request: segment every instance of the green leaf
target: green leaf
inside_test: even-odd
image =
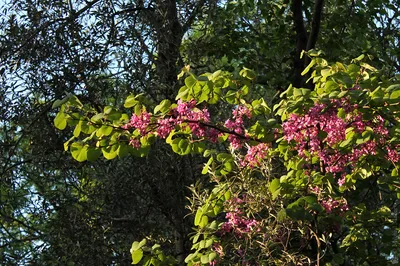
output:
[[[255,72],[250,69],[244,67],[239,73],[240,76],[241,74],[241,76],[249,79],[252,80],[256,78],[256,76]]]
[[[201,256],[201,263],[204,264],[208,264],[210,262],[208,254],[205,254]]]
[[[361,63],[360,65],[366,69],[373,71],[377,71],[378,70],[374,67],[366,63]]]
[[[140,249],[136,250],[132,253],[132,264],[138,264],[141,260],[143,257],[143,251]]]
[[[89,135],[93,133],[96,129],[94,126],[89,123],[85,121],[82,121],[81,130],[81,132],[86,134]]]
[[[103,117],[104,119],[104,115],[103,113],[99,113],[95,115],[91,118],[92,123],[93,122],[96,123],[101,121],[102,119]]]
[[[224,195],[225,200],[227,200],[231,199],[232,195],[231,190],[230,192],[229,190],[225,192]]]
[[[185,263],[188,263],[188,265],[192,265],[194,264],[189,264],[189,262],[190,262],[195,258],[197,257],[198,253],[198,251],[194,252],[196,253],[192,253],[188,255],[185,259]]]
[[[139,103],[135,105],[134,108],[134,112],[136,115],[140,115],[142,112],[143,108],[141,104]]]
[[[125,124],[129,122],[129,117],[126,113],[122,113],[120,118],[119,121],[120,123]]]
[[[159,112],[164,113],[170,109],[168,108],[172,105],[171,104],[170,100],[166,99],[164,100],[158,105],[154,108],[154,114],[158,113]]]
[[[114,123],[119,124],[119,121],[121,117],[122,113],[118,111],[114,110],[113,110],[107,115],[107,119],[110,121],[113,121]]]
[[[207,227],[205,226],[207,225],[209,220],[208,217],[209,216],[203,215],[201,218],[199,225],[200,229],[201,228]]]
[[[324,93],[329,93],[333,91],[339,87],[339,84],[336,82],[332,80],[328,80],[330,81],[327,81],[325,85],[325,89],[323,88],[322,88],[318,90],[318,94],[322,95],[320,94]]]
[[[197,79],[192,75],[191,75],[187,77],[184,82],[185,82],[186,87],[190,89],[197,83]]]
[[[69,98],[68,97],[69,96],[64,97],[63,99],[59,100],[55,100],[52,105],[52,109],[54,109],[61,106],[62,105],[67,102]]]
[[[285,209],[281,209],[277,214],[277,218],[278,222],[282,222],[283,221],[287,218],[286,210]]]
[[[71,105],[76,107],[79,108],[79,109],[83,107],[83,105],[80,101],[75,95],[70,94],[66,97],[68,97],[68,101],[70,104]]]
[[[185,86],[183,86],[179,91],[176,97],[175,98],[176,100],[180,99],[185,100],[189,92],[189,89]]]
[[[222,72],[221,70],[218,70],[214,72],[211,76],[211,80],[214,80],[220,76]]]
[[[54,124],[57,129],[63,130],[65,129],[67,125],[67,121],[66,116],[64,113],[63,107],[60,111],[56,116],[54,120]]]
[[[88,145],[83,146],[81,143],[75,142],[71,144],[70,149],[71,153],[73,158],[79,162],[83,162],[83,161],[87,160]]]
[[[113,111],[113,107],[111,106],[105,106],[103,112],[104,110],[104,114],[108,115],[109,114]]]
[[[177,138],[175,139],[173,139],[170,145],[171,145],[173,151],[178,154],[181,155],[186,155],[190,153],[191,151],[192,146],[187,139]]]
[[[227,153],[219,153],[217,156],[217,161],[222,162],[226,162],[224,161],[230,160],[228,161],[232,160],[232,155]]]
[[[352,62],[358,62],[362,60],[362,58],[363,60],[365,56],[366,55],[362,54],[356,58],[352,59]]]
[[[115,159],[113,158],[117,157],[118,153],[119,144],[115,144],[107,147],[103,147],[102,150],[103,156],[108,160]]]
[[[134,106],[139,102],[135,99],[137,98],[133,95],[129,95],[126,99],[124,105],[125,108],[129,108]]]
[[[277,179],[273,179],[270,183],[270,184],[269,188],[268,188],[271,193],[273,193],[279,189],[280,187],[280,182],[279,178],[275,178]]]
[[[391,173],[392,178],[393,177],[397,177],[398,175],[398,170],[395,168],[394,168]]]
[[[102,127],[96,131],[96,135],[97,137],[108,136],[112,133],[113,129],[112,127],[107,125],[102,125],[104,126],[100,126]]]
[[[199,239],[200,235],[198,232],[197,234],[193,236],[192,244],[193,242],[193,244],[197,243],[198,239]]]
[[[279,178],[277,178],[273,180],[272,181],[269,187],[270,188],[268,188],[272,195],[272,198],[273,200],[277,198],[278,197],[281,190],[280,188],[281,188],[280,182]]]
[[[118,157],[122,158],[128,155],[131,148],[131,147],[123,143],[120,143],[120,144],[117,151]]]
[[[212,262],[217,256],[216,252],[213,252],[209,253],[208,258],[209,256],[209,261]]]
[[[94,161],[98,159],[102,152],[101,153],[101,149],[97,148],[94,148],[90,147],[89,149],[88,147],[87,156],[87,160],[90,161]]]
[[[345,119],[346,115],[346,113],[344,109],[342,108],[340,108],[339,107],[337,116],[342,119]]]
[[[303,71],[301,74],[303,76],[308,73],[311,68],[316,64],[316,60],[317,59],[313,58],[310,63]]]
[[[205,142],[195,142],[190,144],[191,148],[191,152],[195,154],[202,154],[204,151],[206,147],[206,146]]]
[[[204,175],[208,173],[208,169],[213,161],[213,157],[210,157],[208,161],[203,168],[202,172],[200,172]]]
[[[201,208],[199,208],[196,213],[194,223],[195,226],[199,225],[201,221],[202,215],[203,217],[203,212]]]
[[[64,151],[68,151],[69,145],[70,142],[76,138],[73,136],[69,139],[69,140],[65,142],[63,146],[64,146]]]
[[[395,100],[400,98],[400,89],[398,89],[393,91],[392,91],[390,95],[390,99]]]
[[[138,248],[140,248],[144,246],[145,244],[146,246],[147,241],[148,240],[144,239],[140,241],[138,245]]]
[[[81,132],[82,121],[81,119],[75,127],[73,134],[73,136],[77,137],[75,138],[79,137],[79,136]]]
[[[360,74],[360,68],[359,66],[354,64],[350,64],[347,71],[350,76],[352,79],[356,79]]]

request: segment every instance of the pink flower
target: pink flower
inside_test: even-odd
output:
[[[176,121],[172,118],[167,118],[165,119],[159,119],[158,122],[157,134],[161,137],[159,138],[166,138],[175,127],[176,123]]]
[[[144,111],[139,115],[133,114],[128,124],[127,124],[121,127],[124,129],[127,129],[134,128],[138,129],[140,134],[143,135],[145,135],[147,130],[147,126],[149,125],[151,117],[151,114]]]
[[[383,145],[387,147],[388,154],[387,158],[395,163],[400,160],[399,154],[395,152],[387,143],[389,139],[388,129],[386,128],[384,119],[379,115],[369,121],[364,121],[362,113],[357,110],[358,106],[357,104],[350,105],[346,99],[332,100],[330,104],[317,104],[309,110],[306,114],[302,115],[292,114],[286,122],[282,124],[284,137],[289,142],[294,142],[298,155],[308,161],[313,157],[318,157],[324,168],[327,173],[338,173],[341,177],[338,181],[338,185],[341,186],[345,183],[345,173],[348,166],[356,167],[362,157],[370,155],[376,155],[378,152],[378,147]],[[356,133],[360,136],[367,130],[372,130],[374,135],[368,140],[359,144],[351,143],[346,145],[351,145],[347,151],[339,150],[337,145],[346,140],[346,131]],[[343,119],[338,116],[339,111],[343,111],[346,113]]]
[[[196,101],[192,100],[188,102],[183,102],[180,100],[178,100],[178,105],[173,111],[175,115],[176,119],[175,123],[180,125],[186,122],[188,123],[187,125],[191,131],[194,136],[200,138],[206,136],[206,131],[207,131],[206,127],[201,122],[210,122],[210,115],[207,109],[205,107],[203,110],[195,109],[196,105]]]
[[[243,144],[239,137],[235,136],[237,135],[229,135],[228,140],[229,141],[232,148],[236,150],[237,149],[241,148]]]
[[[248,166],[251,168],[260,166],[261,161],[267,156],[268,152],[268,145],[264,143],[261,143],[255,146],[249,147],[248,151],[244,158],[241,162],[241,166]]]
[[[220,133],[217,129],[213,128],[210,128],[208,127],[205,133],[205,135],[209,140],[210,141],[214,143],[215,143],[219,140],[218,139]]]
[[[130,139],[129,144],[130,145],[137,149],[141,147],[141,145],[139,139],[132,139],[134,138]]]
[[[397,163],[400,159],[400,155],[398,150],[390,148],[390,147],[387,148],[388,156],[387,154],[387,159],[393,162],[393,163]]]
[[[334,211],[340,212],[338,213],[340,214],[349,210],[349,208],[347,204],[344,200],[336,200],[330,197],[326,200],[322,200],[321,203],[321,204],[324,208],[326,212],[326,213],[330,214]]]
[[[317,187],[312,187],[311,186],[310,191],[315,194],[319,194],[321,191],[321,189],[320,188],[316,186]]]
[[[233,198],[228,201],[229,206],[232,211],[227,212],[225,218],[228,220],[222,224],[221,229],[222,234],[233,233],[241,237],[243,234],[248,233],[258,227],[258,222],[254,219],[252,219],[245,217],[239,207],[240,205],[245,204],[244,200],[237,198]]]
[[[245,106],[244,105],[240,105],[232,111],[233,119],[229,119],[225,121],[224,126],[228,129],[240,135],[245,135],[245,130],[243,117],[251,118],[251,113],[249,109]],[[243,144],[240,138],[236,135],[230,134],[229,138],[228,136],[228,141],[230,142],[231,146],[233,149],[237,149],[241,148]]]
[[[184,102],[180,100],[178,100],[178,105],[176,109],[175,109],[178,115],[181,116],[186,116],[196,105],[196,101],[193,99],[188,102]]]
[[[337,182],[340,187],[344,185],[345,183],[346,174],[344,173],[343,173],[340,179],[339,178]]]
[[[214,243],[212,247],[212,249],[220,256],[218,257],[223,257],[225,255],[223,249],[223,248],[220,243]]]

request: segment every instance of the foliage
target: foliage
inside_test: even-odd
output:
[[[195,231],[191,234],[192,252],[185,259],[186,265],[232,265],[236,264],[255,265],[362,265],[366,263],[380,265],[395,264],[399,258],[395,251],[399,249],[399,206],[400,190],[399,169],[400,155],[399,114],[400,84],[395,78],[387,79],[360,56],[347,65],[338,62],[331,65],[316,52],[310,51],[305,55],[311,57],[310,64],[302,74],[312,70],[310,77],[315,85],[315,91],[290,86],[281,96],[281,101],[271,109],[263,98],[253,100],[249,91],[254,87],[255,73],[246,67],[237,75],[221,71],[196,76],[186,66],[179,77],[186,75],[183,86],[176,97],[176,103],[166,100],[154,106],[141,95],[129,95],[123,105],[133,113],[124,113],[107,105],[101,113],[70,95],[54,105],[61,108],[54,121],[59,130],[68,126],[74,127],[73,137],[63,145],[77,161],[94,160],[102,155],[109,160],[128,155],[145,156],[157,139],[164,139],[178,155],[199,154],[209,158],[202,173],[210,175],[208,183],[193,185],[190,209],[194,217]],[[134,265],[144,258],[143,265],[170,265],[172,258],[167,259],[158,246],[149,249],[145,241],[134,243],[131,250]],[[231,106],[232,115],[224,121],[213,117],[207,108],[218,103]]]
[[[113,160],[104,159],[102,148],[94,146],[96,136],[81,146],[79,141],[90,136],[82,132],[91,128],[84,121],[87,112],[93,116],[109,106],[114,114],[127,112],[122,108],[126,96],[133,94],[129,101],[139,102],[152,114],[157,103],[167,98],[172,106],[184,79],[177,81],[176,77],[181,67],[190,63],[193,73],[215,72],[219,79],[212,82],[206,93],[199,94],[199,86],[203,87],[204,79],[190,89],[182,88],[181,92],[191,93],[205,101],[197,105],[195,113],[207,106],[211,121],[202,123],[230,131],[239,124],[231,113],[240,91],[236,86],[243,87],[244,101],[259,107],[258,115],[269,110],[279,99],[278,95],[298,78],[304,85],[309,76],[300,74],[308,64],[309,57],[299,58],[301,50],[309,50],[308,40],[317,40],[315,47],[325,51],[324,58],[331,62],[348,62],[363,52],[380,71],[381,76],[392,77],[399,71],[399,2],[390,0],[348,1],[337,0],[313,1],[300,0],[238,1],[185,0],[181,1],[93,0],[89,1],[5,0],[0,3],[0,186],[0,264],[9,265],[93,265],[123,265],[132,263],[129,251],[132,241],[146,238],[149,243],[159,243],[164,253],[175,256],[178,264],[182,264],[192,245],[189,235],[195,216],[188,216],[186,196],[193,201],[191,212],[195,213],[216,184],[208,181],[208,175],[201,175],[203,162],[213,158],[207,165],[219,174],[236,169],[237,157],[216,157],[218,153],[230,154],[225,134],[215,144],[199,137],[190,138],[187,132],[171,137],[183,139],[173,147],[180,153],[207,151],[206,157],[195,155],[181,156],[173,152],[168,143],[150,134],[146,144],[152,143],[150,153],[145,149],[137,151],[127,144],[131,141],[122,134],[117,141],[131,152],[145,157],[124,156],[124,151]],[[75,109],[83,123],[74,131],[77,124],[62,131],[57,130],[52,123],[57,114],[51,107],[54,101],[66,95],[76,95],[87,109],[84,113]],[[269,142],[274,138],[271,132],[263,132],[264,128],[281,123],[280,118],[268,114],[266,119],[253,116],[242,118],[247,128],[259,122],[253,129],[264,135],[262,142]],[[375,186],[365,181],[363,190],[352,191],[352,197],[364,199],[367,209],[377,209],[381,202]],[[76,133],[80,136],[74,139],[74,156],[84,160],[86,147],[91,159],[101,154],[96,161],[75,161],[62,145]],[[271,161],[274,177],[284,175],[286,171],[281,159],[272,156]],[[239,76],[243,66],[253,69],[257,74],[253,80]],[[166,115],[161,109],[169,105],[166,100],[155,115],[160,118]],[[115,131],[102,138],[108,146]],[[322,11],[320,29],[316,31],[317,15]],[[102,117],[98,123],[122,122]],[[253,219],[239,216],[241,223],[251,223]],[[104,152],[109,156],[116,156],[111,148]],[[108,125],[98,134],[108,134]],[[229,128],[219,122],[229,120]],[[224,79],[235,82],[217,84]],[[143,254],[150,256],[154,255],[149,249]],[[394,200],[391,211],[398,205]],[[217,103],[210,105],[206,103],[210,100]]]

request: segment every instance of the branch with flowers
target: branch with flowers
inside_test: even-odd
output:
[[[310,67],[315,66],[309,78],[314,81],[315,90],[290,87],[281,94],[281,101],[270,108],[267,99],[251,99],[256,74],[245,68],[237,76],[221,71],[195,76],[187,66],[178,77],[186,77],[174,103],[164,99],[158,106],[145,99],[144,95],[130,95],[123,105],[133,113],[123,113],[119,108],[108,106],[100,113],[90,106],[82,104],[76,96],[69,95],[53,105],[61,108],[55,119],[55,126],[62,130],[69,126],[74,128],[73,135],[64,145],[79,162],[97,160],[102,154],[107,160],[129,155],[146,156],[155,141],[165,141],[178,155],[201,154],[208,159],[202,173],[209,175],[209,183],[215,188],[210,191],[201,191],[205,197],[193,197],[190,206],[193,213],[195,230],[191,236],[192,252],[185,259],[186,265],[323,265],[358,264],[369,250],[361,247],[381,237],[380,250],[400,249],[400,242],[386,236],[389,228],[393,234],[399,229],[396,221],[399,207],[400,189],[399,169],[400,159],[400,83],[396,80],[386,80],[376,69],[364,62],[355,61],[348,65],[339,63],[329,64],[322,57],[311,57]],[[152,249],[134,242],[135,246],[131,251],[134,264],[153,265],[171,265],[173,258],[163,261],[160,248]],[[381,198],[380,203],[373,206],[363,200],[376,194]],[[391,259],[390,253],[382,252],[374,258],[380,263]],[[191,191],[200,190],[194,186]]]

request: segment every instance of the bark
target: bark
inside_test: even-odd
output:
[[[309,34],[307,32],[304,25],[303,10],[303,5],[302,0],[293,0],[292,5],[292,10],[294,18],[294,23],[296,34],[296,57],[294,61],[294,72],[293,85],[296,87],[301,87],[305,85],[305,81],[310,77],[307,74],[304,78],[301,74],[304,69],[310,62],[310,57],[305,56],[304,60],[300,58],[302,51],[308,51],[315,48],[318,38],[319,33],[323,7],[323,0],[315,0],[314,12],[311,24],[311,30]],[[313,85],[311,81],[308,85],[313,90]]]
[[[294,23],[296,34],[296,52],[294,62],[294,70],[293,85],[296,87],[301,87],[303,84],[303,78],[301,73],[304,69],[304,60],[300,59],[301,52],[307,48],[307,33],[304,25],[303,14],[303,5],[302,0],[293,0],[292,5],[292,10],[294,18]]]
[[[177,14],[176,1],[172,0],[157,0],[157,13],[156,11],[157,19],[156,24],[157,58],[155,62],[156,68],[156,73],[163,98],[174,99],[174,95],[176,94],[177,76],[178,69],[177,64],[178,60],[180,57],[180,50],[183,34],[182,26],[179,21]]]
[[[314,49],[319,35],[321,19],[323,7],[323,0],[316,0],[315,4],[314,13],[312,21],[312,26],[310,34],[308,38],[308,40],[306,50],[307,51]],[[305,62],[304,67],[308,66],[311,61],[309,57],[305,55],[305,59],[304,57]],[[314,85],[312,81],[308,82],[308,87],[313,90],[314,89]],[[305,77],[306,81],[311,76],[308,73]]]

